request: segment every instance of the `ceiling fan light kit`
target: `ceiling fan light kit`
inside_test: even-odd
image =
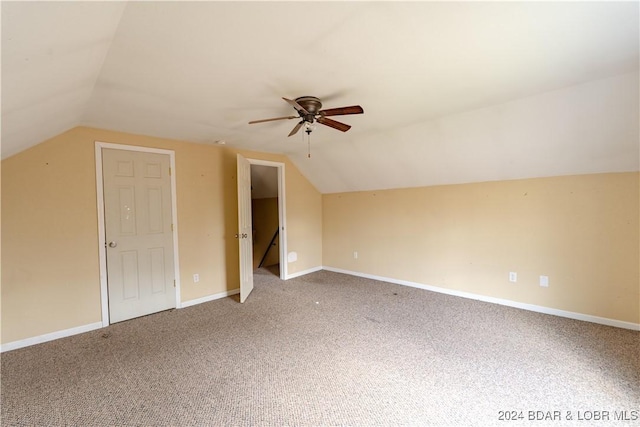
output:
[[[294,108],[298,115],[250,121],[249,124],[253,124],[279,120],[301,119],[299,123],[295,126],[288,136],[291,136],[297,133],[304,124],[305,132],[309,135],[315,128],[316,122],[335,129],[345,132],[349,130],[351,126],[326,117],[333,116],[357,114],[363,114],[363,109],[359,105],[322,110],[322,103],[319,98],[311,96],[303,96],[292,100],[283,97],[283,100],[288,103]]]

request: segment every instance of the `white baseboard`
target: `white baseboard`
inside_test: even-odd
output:
[[[640,331],[640,324],[568,311],[492,297],[444,288],[398,279],[397,279],[325,266],[323,267],[316,267],[288,275],[287,280],[323,270],[387,282],[426,290],[444,294],[466,298],[547,314],[621,328]],[[90,324],[33,337],[0,345],[0,353],[63,338],[98,329],[105,327],[101,321]],[[231,290],[188,301],[182,302],[178,308],[183,308],[238,294],[240,289]]]
[[[640,323],[635,323],[562,310],[541,306],[481,295],[418,283],[404,280],[385,277],[365,273],[324,266],[324,270],[355,276],[392,283],[426,290],[444,294],[487,302],[546,314],[610,326],[638,331],[640,331]]]
[[[38,344],[86,332],[102,328],[103,326],[102,321],[91,324],[54,332],[8,343],[0,345],[0,352],[4,352]]]
[[[315,272],[323,270],[323,266],[317,266],[319,267],[314,267],[309,269],[297,272],[292,274],[288,274],[285,279],[286,280],[291,279],[309,274]]]
[[[184,308],[195,305],[227,297],[233,295],[238,294],[241,290],[238,288],[232,290],[210,295],[203,297],[195,299],[182,302],[178,308]]]
[[[0,345],[0,353],[13,350],[38,344],[91,331],[105,327],[102,322],[97,322],[91,324],[54,332]],[[218,299],[240,293],[238,288],[233,290],[207,296],[202,298],[186,301],[181,304],[179,308],[183,308]]]

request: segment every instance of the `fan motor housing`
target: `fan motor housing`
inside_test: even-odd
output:
[[[295,99],[296,102],[301,106],[308,112],[315,115],[322,108],[322,104],[319,98],[311,96],[303,96]]]

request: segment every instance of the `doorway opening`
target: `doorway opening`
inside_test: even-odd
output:
[[[285,241],[284,214],[284,193],[283,189],[284,177],[284,164],[248,159],[250,163],[251,175],[251,201],[253,269],[254,274],[271,274],[284,279],[286,275]]]

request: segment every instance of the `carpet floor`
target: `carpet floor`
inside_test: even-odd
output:
[[[640,425],[640,333],[510,308],[327,271],[318,272],[284,282],[265,269],[255,273],[255,289],[245,304],[239,304],[237,296],[139,318],[83,334],[1,354],[1,404],[2,426],[194,426],[421,425],[481,426]]]

